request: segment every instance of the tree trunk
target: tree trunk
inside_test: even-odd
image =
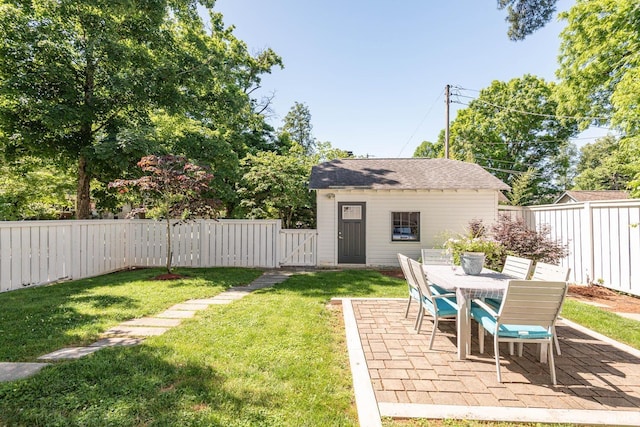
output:
[[[87,219],[91,217],[90,196],[90,177],[87,171],[87,164],[86,159],[82,154],[78,161],[78,172],[76,210],[76,219]]]

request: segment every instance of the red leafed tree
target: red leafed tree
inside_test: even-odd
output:
[[[158,156],[150,155],[142,158],[137,164],[146,174],[139,178],[128,180],[117,180],[109,183],[109,188],[117,188],[122,194],[131,191],[136,191],[141,195],[143,202],[142,207],[134,209],[128,214],[130,218],[142,212],[154,219],[166,221],[167,241],[167,272],[172,273],[171,227],[193,218],[216,218],[220,204],[218,200],[210,197],[210,183],[213,176],[207,168],[191,163],[183,156],[169,155]]]

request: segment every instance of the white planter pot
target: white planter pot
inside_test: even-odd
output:
[[[461,266],[464,272],[469,275],[479,275],[483,268],[485,260],[485,254],[481,252],[464,252],[460,257]]]

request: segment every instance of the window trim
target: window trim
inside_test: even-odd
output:
[[[392,211],[390,216],[391,228],[391,242],[407,242],[409,243],[420,242],[421,228],[421,211]],[[405,235],[409,238],[395,237],[399,234],[393,232],[399,228],[412,228],[411,224],[412,214],[417,216],[416,220],[417,224],[415,225],[416,229],[415,233],[406,234],[401,231],[399,235],[401,236]],[[405,214],[407,219],[400,217],[399,220],[399,224],[396,224],[396,214]],[[415,238],[411,238],[411,236],[415,236]]]

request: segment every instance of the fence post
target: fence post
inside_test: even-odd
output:
[[[591,282],[595,280],[595,268],[594,239],[593,232],[594,234],[593,213],[591,203],[590,201],[584,202],[584,221],[582,221],[582,234],[583,238],[582,243],[582,250],[583,256],[587,255],[587,281]]]
[[[274,237],[275,249],[274,254],[275,252],[274,268],[279,268],[281,267],[280,263],[281,259],[281,219],[276,220],[274,230],[275,230]]]

